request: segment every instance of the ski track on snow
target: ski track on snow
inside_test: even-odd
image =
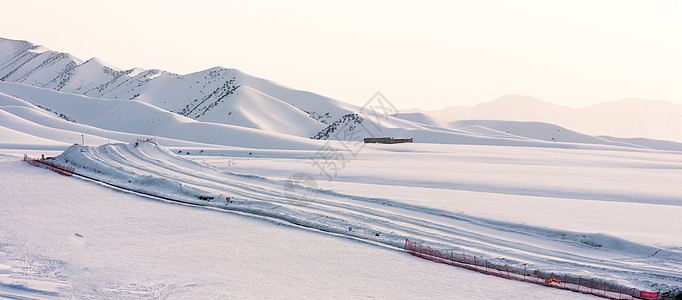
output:
[[[682,254],[673,252],[670,260],[638,256],[590,246],[576,241],[549,237],[557,231],[546,229],[477,218],[442,210],[413,205],[387,199],[358,197],[315,188],[317,196],[313,201],[300,201],[282,192],[284,182],[261,177],[224,172],[180,157],[165,148],[152,144],[142,144],[138,147],[128,144],[114,144],[95,147],[73,146],[55,159],[57,163],[75,166],[80,173],[134,190],[222,209],[279,219],[298,225],[396,247],[402,248],[405,237],[439,249],[480,256],[493,261],[499,259],[506,263],[549,271],[579,275],[588,269],[592,277],[612,279],[627,285],[647,286],[648,281],[678,285],[682,282]],[[198,196],[216,197],[208,201],[199,200]],[[232,202],[226,203],[225,196],[231,197]]]

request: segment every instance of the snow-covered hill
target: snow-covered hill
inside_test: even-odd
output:
[[[454,121],[465,120],[497,120],[552,123],[576,131],[592,135],[603,135],[624,138],[644,138],[682,142],[682,105],[663,100],[629,99],[601,103],[576,109],[557,105],[530,96],[512,95],[505,95],[493,101],[479,104],[473,107],[454,106],[437,111],[422,111],[415,109],[406,111],[396,117],[436,126],[449,127]]]
[[[80,134],[87,134],[88,143],[105,143],[108,138],[114,141],[132,141],[136,138],[153,136],[166,138],[166,143],[182,145],[187,143],[221,145],[257,148],[283,148],[305,150],[316,149],[320,146],[309,139],[273,132],[224,124],[196,121],[158,108],[145,102],[122,100],[109,100],[62,93],[20,84],[0,82],[0,112],[4,116],[0,121],[0,127],[63,143],[79,143]],[[10,141],[0,141],[7,144]]]
[[[320,111],[333,121],[356,108],[349,105],[307,92],[293,90],[262,79],[256,78],[235,70],[218,67],[186,75],[179,75],[159,70],[143,70],[138,68],[122,70],[109,65],[95,57],[84,62],[70,54],[57,52],[26,42],[0,38],[0,80],[18,83],[97,98],[137,100],[201,121],[228,124],[301,136],[310,137],[326,126],[324,122],[309,116]]]
[[[189,146],[188,143],[266,149],[315,150],[322,149],[326,141],[316,141],[310,138],[261,129],[194,120],[140,101],[102,99],[67,93],[16,83],[0,82],[0,112],[5,116],[0,123],[6,130],[36,137],[31,143],[46,139],[60,142],[63,150],[68,143],[81,143],[81,134],[87,135],[87,143],[103,143],[108,140],[115,141],[131,141],[136,138],[154,136],[163,139],[165,145]],[[425,125],[396,119],[383,119],[375,121],[364,119],[356,114],[349,114],[339,120],[328,125],[329,131],[321,131],[327,134],[323,139],[358,140],[367,136],[410,136],[420,143],[488,145],[561,148],[604,149],[622,148],[643,150],[650,149],[681,151],[682,147],[679,143],[641,139],[616,139],[590,136],[545,123],[536,123],[501,121],[460,121],[449,124],[450,128]],[[20,147],[24,138],[9,140],[15,133],[6,133],[7,138],[0,143]],[[341,149],[348,146],[361,147],[353,142],[334,141],[330,146]],[[286,122],[291,120],[262,116],[263,120],[275,125],[279,122]],[[263,111],[278,112],[279,105],[270,103],[262,106]],[[56,145],[49,143],[42,143],[46,148],[53,149]],[[255,107],[245,104],[242,109]]]
[[[224,124],[305,138],[348,140],[358,141],[365,137],[381,137],[385,136],[411,138],[420,143],[449,143],[518,145],[517,136],[499,135],[493,131],[508,131],[497,125],[482,131],[461,130],[457,120],[503,120],[536,122],[517,126],[529,127],[528,131],[544,131],[541,124],[539,128],[529,128],[540,123],[556,124],[578,132],[594,135],[610,135],[622,138],[641,138],[627,143],[656,148],[662,144],[642,138],[682,141],[682,106],[663,101],[624,100],[575,110],[528,97],[510,95],[472,108],[455,107],[437,112],[412,112],[395,114],[398,110],[375,111],[371,102],[365,107],[359,107],[312,93],[293,89],[231,69],[218,67],[185,75],[174,74],[160,70],[145,70],[137,68],[121,70],[96,58],[83,61],[67,53],[56,52],[29,42],[4,39],[0,38],[0,80],[94,98],[117,100],[136,100],[176,114],[172,119],[182,116],[204,123]],[[170,131],[171,127],[152,129],[164,124],[139,112],[131,112],[139,116],[137,121],[147,124],[118,124],[114,127],[102,125],[106,121],[83,118],[77,122],[111,130],[160,135]],[[557,135],[547,134],[541,138],[532,138],[544,146],[549,142],[575,142],[570,138],[562,138]],[[31,103],[43,102],[40,107],[61,111],[59,100],[48,103],[34,99]],[[604,137],[593,141],[601,144],[621,146],[625,143]],[[678,150],[676,144],[665,144],[666,149]],[[189,131],[179,139],[186,139],[195,132]],[[173,127],[174,133],[184,132]],[[526,135],[524,141],[532,137]]]
[[[186,75],[179,75],[159,70],[145,70],[139,69],[121,70],[95,58],[83,62],[69,54],[56,52],[24,41],[0,39],[0,80],[96,98],[120,100],[136,100],[199,121],[226,124],[292,135],[306,138],[333,139],[349,125],[362,124],[364,128],[376,128],[376,133],[394,135],[393,128],[412,130],[422,129],[421,125],[388,116],[381,115],[381,120],[374,120],[373,116],[358,116],[362,108],[308,92],[291,89],[272,82],[245,74],[237,70],[218,67]],[[373,135],[367,131],[360,133],[359,127],[352,139],[359,140]]]

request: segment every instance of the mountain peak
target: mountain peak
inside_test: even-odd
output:
[[[102,59],[97,57],[92,57],[83,63],[83,65],[93,65],[99,67],[106,67],[113,70],[118,71],[120,71],[120,69],[116,67],[111,65]]]

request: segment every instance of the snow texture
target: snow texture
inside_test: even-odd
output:
[[[682,286],[682,187],[682,145],[674,133],[680,133],[678,107],[664,103],[642,107],[638,99],[589,108],[588,122],[535,99],[512,97],[476,108],[489,112],[460,114],[386,111],[367,111],[387,103],[373,97],[364,108],[293,89],[231,69],[215,68],[182,76],[159,70],[119,69],[95,58],[86,61],[23,41],[0,39],[0,298],[329,298],[575,298],[583,295],[497,278],[422,260],[400,251],[406,238],[446,251],[464,252],[500,263],[605,280],[650,291],[667,291]],[[76,168],[76,172],[115,185],[119,188],[77,177],[67,177],[20,162],[24,153]],[[613,122],[607,115],[624,107],[618,124],[631,124],[631,133],[610,137],[593,131],[599,123],[606,133]],[[390,145],[358,143],[365,137],[414,138],[415,143]],[[130,143],[151,137],[156,143]],[[649,122],[655,117],[671,127]],[[506,112],[519,118],[505,118],[497,112]],[[652,124],[645,135],[641,124]],[[531,112],[546,117],[532,119]]]

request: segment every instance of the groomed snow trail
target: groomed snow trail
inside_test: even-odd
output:
[[[145,142],[137,147],[130,144],[113,144],[94,147],[74,145],[53,160],[57,163],[76,167],[76,172],[128,189],[206,206],[278,219],[302,226],[382,244],[391,247],[402,248],[406,238],[448,251],[462,252],[502,263],[539,269],[549,272],[566,273],[580,276],[598,278],[647,290],[654,282],[674,286],[682,285],[682,253],[620,240],[616,242],[628,244],[626,249],[639,249],[635,251],[624,252],[606,247],[596,247],[580,241],[586,234],[508,223],[473,217],[449,211],[419,206],[390,199],[359,197],[294,184],[297,190],[317,195],[309,201],[283,191],[286,182],[250,175],[222,172],[214,168],[181,158],[164,147]],[[616,239],[608,236],[600,238]]]

